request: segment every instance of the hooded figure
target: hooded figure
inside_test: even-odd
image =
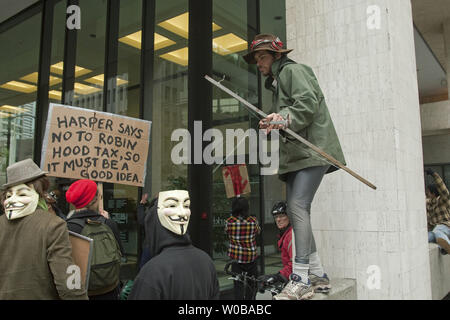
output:
[[[1,196],[5,212],[0,218],[0,272],[0,300],[26,300],[87,299],[86,291],[75,271],[68,231],[65,222],[60,218],[49,212],[45,199],[49,183],[45,173],[30,158],[11,165],[7,169],[8,183],[3,186],[4,189]]]
[[[187,231],[190,216],[189,203],[189,195],[187,191],[174,190],[159,193],[158,199],[149,210],[145,218],[145,231],[147,236],[146,240],[152,258],[144,265],[136,278],[128,300],[207,300],[219,298],[219,285],[214,264],[209,256],[203,251],[193,246]]]

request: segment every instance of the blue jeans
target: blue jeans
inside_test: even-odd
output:
[[[440,238],[445,240],[446,242],[450,244],[450,239],[449,241],[450,233],[450,229],[449,227],[445,225],[439,224],[434,227],[433,231],[429,232],[428,233],[428,241],[432,243],[436,243],[436,238]]]

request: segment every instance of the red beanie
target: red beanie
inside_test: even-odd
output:
[[[94,198],[97,192],[97,185],[94,181],[86,179],[82,179],[84,180],[79,180],[73,183],[69,188],[66,193],[66,200],[74,205],[77,209],[82,208],[88,205]]]

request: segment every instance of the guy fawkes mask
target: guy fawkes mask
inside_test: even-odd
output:
[[[166,229],[179,235],[183,235],[186,233],[191,213],[190,210],[190,202],[189,195],[188,191],[182,190],[175,190],[169,191],[160,192],[158,198],[158,216],[161,223]]]
[[[35,191],[33,187],[25,184],[22,184],[8,188],[6,195],[6,199],[4,202],[4,207],[7,219],[11,220],[23,217],[32,214],[36,209],[38,204],[39,198],[39,194]]]

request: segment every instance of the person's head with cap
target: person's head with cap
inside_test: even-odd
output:
[[[260,72],[265,76],[271,75],[272,71],[271,69],[273,62],[292,51],[292,49],[283,49],[283,43],[280,38],[274,35],[268,34],[258,34],[254,39],[250,45],[249,52],[243,57],[245,61],[249,64],[256,64]]]
[[[85,208],[89,210],[98,211],[99,201],[97,194],[97,185],[94,181],[87,179],[83,179],[75,182],[70,186],[66,193],[66,200],[75,206],[76,210],[84,209]]]
[[[34,163],[32,159],[25,159],[7,167],[7,183],[2,186],[1,199],[6,215],[7,219],[12,220],[24,217],[35,212],[38,206],[43,209],[47,209],[45,198],[46,192],[49,186],[49,181],[46,176],[47,172],[43,171]]]
[[[287,212],[287,204],[284,200],[279,202],[275,203],[272,209],[272,214],[275,222],[279,230],[285,230],[290,224],[289,218]]]

